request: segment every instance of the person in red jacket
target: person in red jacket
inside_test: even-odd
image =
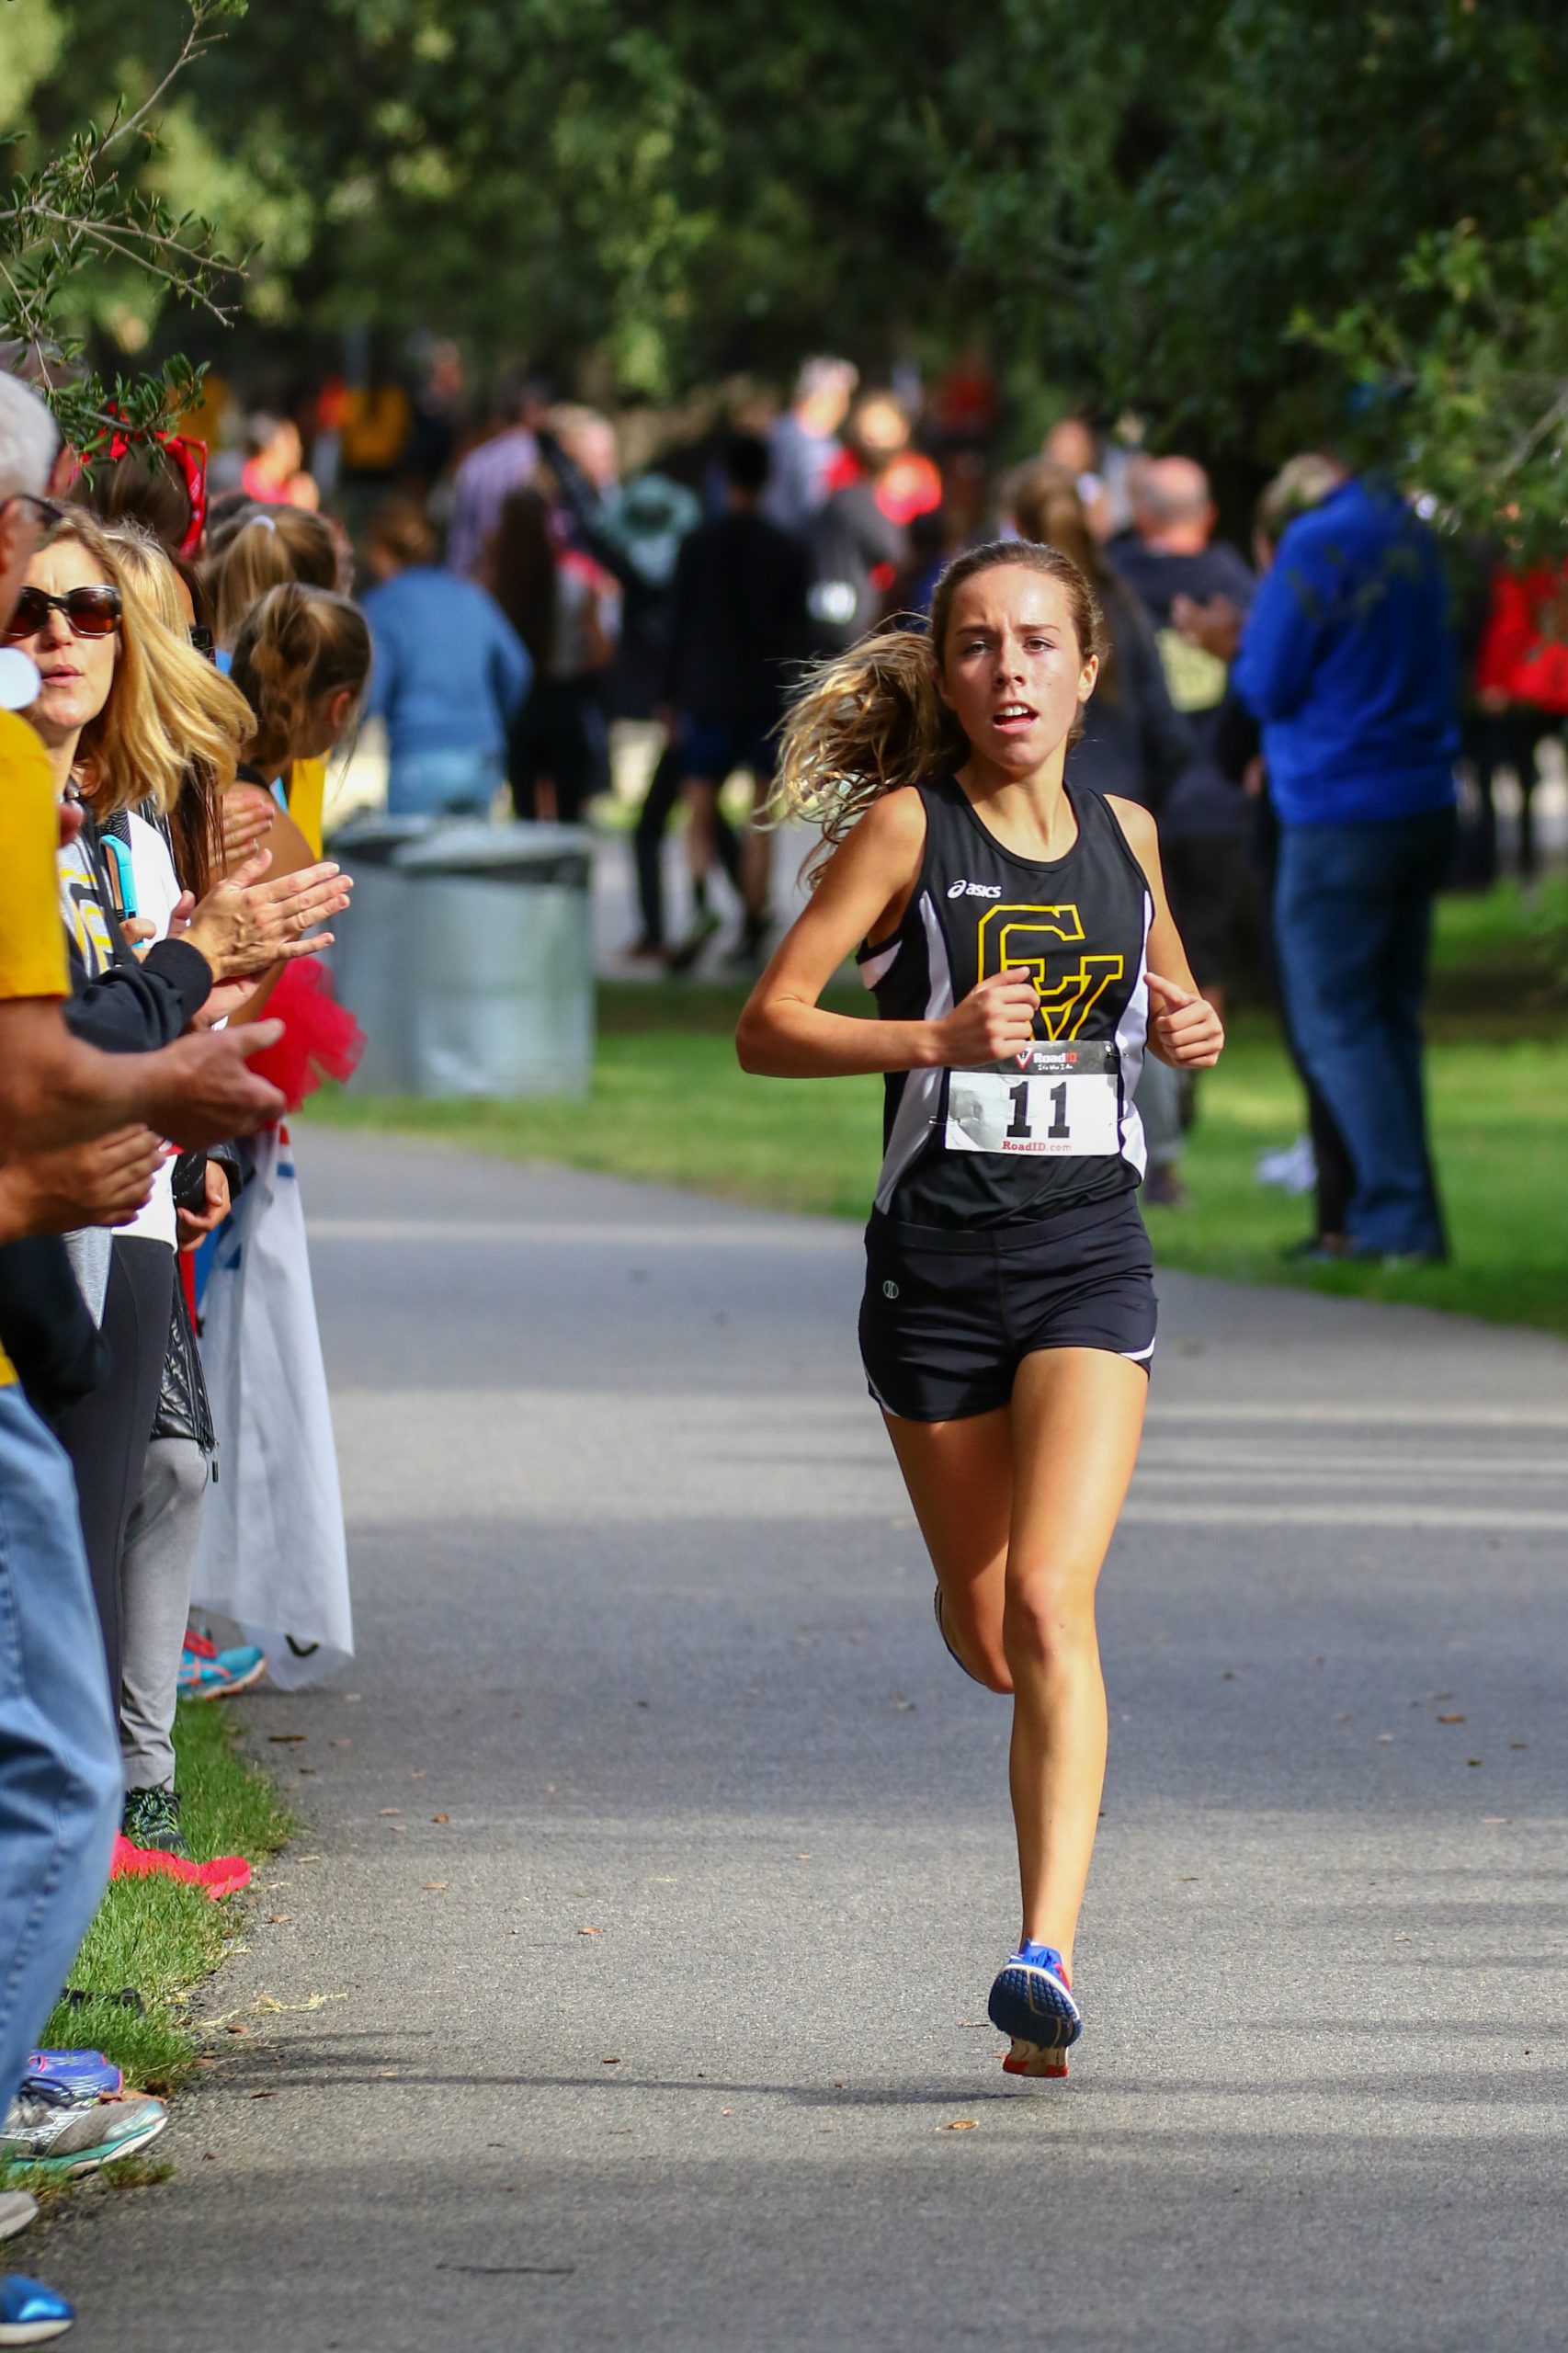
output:
[[[1538,870],[1531,800],[1539,779],[1536,752],[1543,735],[1559,732],[1568,712],[1568,565],[1555,571],[1544,566],[1523,572],[1500,566],[1493,579],[1490,605],[1478,652],[1474,683],[1481,718],[1474,746],[1489,873],[1495,872],[1495,819],[1492,783],[1497,767],[1512,768],[1517,779],[1520,794],[1518,871],[1527,880]]]

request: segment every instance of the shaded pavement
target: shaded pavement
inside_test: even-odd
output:
[[[1004,2079],[984,1993],[1017,1926],[1005,1779],[1006,1713],[949,1664],[930,1622],[930,1576],[854,1352],[858,1240],[853,1231],[419,1146],[307,1131],[300,1147],[350,1519],[360,1657],[335,1690],[241,1703],[307,1826],[250,1898],[244,1949],[196,2000],[218,2054],[165,2135],[172,2183],[82,2207],[17,2253],[80,2301],[82,2353],[561,2348],[914,2349],[1010,2344],[1210,2353],[1556,2347],[1568,2288],[1562,2112],[1568,2075],[1567,1720],[1568,1350],[1551,1340],[1397,1310],[1164,1277],[1162,1347],[1142,1466],[1103,1588],[1112,1764],[1077,1972],[1089,2028],[1066,2086]]]

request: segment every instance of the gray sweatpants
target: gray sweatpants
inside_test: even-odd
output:
[[[172,1787],[176,1767],[172,1738],[179,1668],[189,1608],[193,1566],[209,1474],[209,1460],[192,1438],[153,1438],[140,1492],[131,1517],[123,1555],[122,1600],[124,1651],[119,1727],[126,1790]]]

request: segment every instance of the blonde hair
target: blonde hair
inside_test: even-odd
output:
[[[191,646],[180,577],[165,550],[148,530],[124,523],[104,533],[119,556],[122,600],[140,604],[148,633],[162,630],[169,643],[157,640],[163,658],[161,715],[186,756],[175,801],[161,812],[171,823],[178,880],[201,898],[222,860],[221,832],[217,817],[217,797],[233,783],[240,752],[254,728],[254,715],[239,690]]]
[[[321,698],[347,688],[358,696],[368,680],[372,655],[369,627],[356,605],[331,590],[293,583],[269,590],[245,620],[234,648],[231,676],[255,712],[255,731],[246,748],[246,758],[269,776],[304,754],[311,709]]]
[[[869,636],[816,668],[793,703],[780,732],[780,761],[768,811],[770,821],[801,820],[820,827],[823,839],[805,870],[814,882],[830,855],[875,801],[904,787],[926,782],[965,763],[971,746],[937,687],[955,597],[965,582],[987,571],[1013,565],[1056,580],[1065,591],[1073,625],[1083,659],[1101,654],[1106,631],[1099,603],[1084,571],[1060,550],[1023,540],[994,542],[960,554],[942,571],[933,596],[929,632],[900,628]],[[1082,733],[1081,708],[1068,740]]]
[[[287,505],[256,506],[243,511],[213,537],[204,578],[215,609],[214,635],[221,647],[233,648],[248,614],[270,588],[295,581],[331,590],[337,578],[337,550],[328,525],[317,515]]]
[[[162,817],[175,808],[187,765],[199,764],[219,790],[231,779],[252,718],[242,697],[193,652],[185,634],[183,609],[176,631],[161,619],[162,592],[148,589],[149,574],[168,562],[143,534],[107,529],[85,511],[72,509],[41,535],[40,547],[78,544],[121,597],[119,654],[105,707],[82,731],[79,749],[95,815],[101,819],[148,801]]]

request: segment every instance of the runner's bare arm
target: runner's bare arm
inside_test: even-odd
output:
[[[919,875],[925,843],[925,815],[918,793],[905,789],[875,802],[835,853],[806,908],[792,926],[751,994],[737,1028],[737,1050],[743,1068],[753,1074],[783,1077],[869,1074],[993,1059],[1028,1040],[1038,998],[1031,983],[1020,975],[997,975],[941,1021],[891,1021],[836,1014],[822,1009],[818,999],[844,961],[865,940],[884,939],[901,921]]]
[[[1167,902],[1160,858],[1157,828],[1153,815],[1134,802],[1107,795],[1107,801],[1144,872],[1154,904],[1147,948],[1150,1001],[1149,1049],[1159,1059],[1176,1068],[1210,1067],[1217,1062],[1224,1043],[1223,1027],[1212,1006],[1200,995]]]

